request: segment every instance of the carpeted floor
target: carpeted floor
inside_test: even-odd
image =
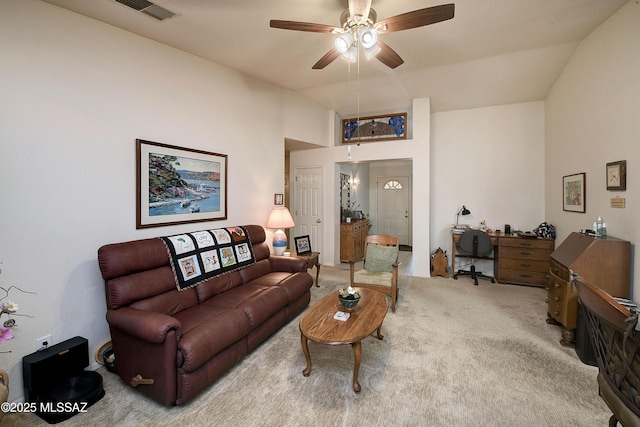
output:
[[[353,354],[350,346],[327,346],[309,343],[313,367],[309,377],[302,376],[306,363],[301,349],[297,318],[287,325],[192,402],[182,407],[165,408],[124,386],[117,376],[102,369],[107,395],[90,410],[58,425],[151,426],[298,426],[302,425],[339,426],[548,426],[606,426],[610,413],[597,391],[597,368],[582,364],[573,350],[559,345],[560,328],[546,324],[546,292],[540,288],[483,283],[476,287],[469,281],[438,278],[425,279],[402,276],[397,311],[388,313],[382,328],[383,342],[371,337],[364,340],[360,372],[361,394],[354,394],[351,384]],[[312,303],[327,293],[344,286],[348,277],[348,270],[323,266],[320,276],[320,288],[312,287]],[[33,414],[9,414],[2,421],[3,426],[48,425]]]

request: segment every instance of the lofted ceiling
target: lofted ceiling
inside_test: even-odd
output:
[[[333,47],[333,36],[329,34],[302,32],[269,28],[270,19],[300,21],[339,26],[339,16],[347,6],[347,0],[155,0],[155,4],[176,13],[175,17],[159,21],[112,0],[42,0],[210,60],[254,77],[298,92],[343,116],[356,113],[385,113],[409,110],[413,98],[431,97],[432,111],[455,110],[544,99],[549,90],[581,41],[629,0],[373,0],[372,7],[376,10],[379,20],[414,10],[451,2],[455,3],[455,17],[450,20],[423,27],[381,35],[380,39],[391,46],[406,62],[393,71],[375,59],[350,66],[340,58],[321,70],[311,70],[312,65]]]

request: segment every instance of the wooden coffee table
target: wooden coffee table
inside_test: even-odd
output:
[[[353,389],[357,394],[362,390],[358,380],[358,375],[362,353],[361,340],[377,331],[377,338],[382,341],[381,327],[388,309],[388,303],[385,295],[377,291],[355,288],[361,293],[361,300],[355,308],[348,312],[351,314],[349,319],[345,321],[335,320],[333,315],[338,311],[347,312],[338,299],[338,292],[336,291],[330,293],[317,302],[306,311],[300,320],[301,342],[302,348],[306,358],[307,366],[303,371],[304,377],[309,376],[312,365],[308,345],[308,340],[321,344],[336,345],[351,344],[354,354]]]

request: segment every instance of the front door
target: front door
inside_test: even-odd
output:
[[[410,190],[410,178],[407,176],[389,176],[385,177],[378,177],[377,182],[377,190],[378,210],[377,215],[379,223],[378,228],[379,233],[393,236],[397,236],[401,245],[410,245],[409,232],[410,208],[409,203],[411,191]]]
[[[321,167],[311,167],[309,168],[297,168],[295,171],[294,194],[294,211],[293,213],[295,225],[291,238],[290,247],[295,247],[295,236],[309,235],[312,251],[322,252],[323,223],[321,218],[322,206],[322,195],[323,171]]]

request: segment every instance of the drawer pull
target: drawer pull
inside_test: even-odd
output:
[[[561,314],[557,311],[556,310],[553,314],[557,316],[557,315]]]
[[[527,252],[520,252],[520,255],[527,256],[531,255],[531,253]]]
[[[526,247],[528,247],[532,245],[529,243],[522,243],[519,245]]]
[[[530,278],[533,276],[525,274],[521,274],[520,277],[525,278]]]
[[[522,263],[520,265],[523,267],[529,267],[532,265],[528,264]]]
[[[557,296],[555,297],[554,298],[556,302],[557,302],[561,300],[561,298]]]

